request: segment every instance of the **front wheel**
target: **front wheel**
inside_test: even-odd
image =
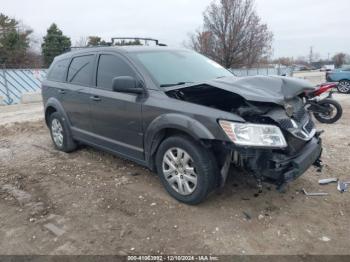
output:
[[[337,122],[342,116],[343,111],[341,105],[336,101],[332,99],[324,99],[318,102],[319,106],[320,106],[326,109],[326,112],[322,113],[313,113],[315,118],[320,122],[322,123],[331,124]]]
[[[215,188],[218,171],[217,165],[213,154],[199,143],[185,136],[173,136],[175,137],[170,137],[163,141],[157,152],[156,159],[157,171],[162,183],[170,195],[179,201],[184,203],[193,205],[198,204],[204,200],[211,191]]]

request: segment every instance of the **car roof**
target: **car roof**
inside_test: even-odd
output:
[[[100,51],[124,53],[142,52],[147,51],[159,51],[163,50],[172,51],[183,51],[188,49],[172,48],[161,46],[107,46],[105,47],[101,46],[99,47],[89,47],[71,51],[68,52],[60,55],[55,58],[55,60],[61,60],[66,58],[70,58],[77,55],[93,52]]]

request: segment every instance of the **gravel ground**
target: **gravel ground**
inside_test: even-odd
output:
[[[0,125],[10,125],[15,123],[19,123],[28,121],[32,122],[41,120],[43,117],[43,107],[42,103],[37,103],[33,104],[19,104],[7,106],[0,106]]]
[[[350,131],[350,96],[337,96],[344,108],[344,118],[335,125],[318,125],[318,129],[324,129],[324,171],[320,174],[312,168],[303,176],[289,186],[286,193],[280,194],[266,184],[262,194],[258,195],[253,180],[236,170],[232,170],[232,174],[222,194],[213,193],[205,203],[198,206],[186,206],[175,201],[164,191],[157,176],[135,164],[88,147],[83,147],[71,154],[60,153],[54,149],[47,129],[40,116],[41,106],[13,107],[0,107],[0,254],[207,254],[350,254],[350,192],[342,194],[338,192],[335,184],[319,187],[317,179],[334,177],[350,181],[350,142],[348,138]],[[303,188],[311,192],[328,192],[330,196],[308,197],[299,192]]]

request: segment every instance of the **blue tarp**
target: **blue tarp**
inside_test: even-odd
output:
[[[0,95],[3,99],[3,103],[8,104],[14,104],[19,103],[22,94],[25,93],[36,92],[40,90],[42,81],[46,75],[47,69],[0,69]]]

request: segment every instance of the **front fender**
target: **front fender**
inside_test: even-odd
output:
[[[145,156],[147,161],[149,160],[151,155],[153,154],[159,143],[159,138],[158,134],[163,130],[170,129],[175,129],[186,133],[192,137],[197,140],[206,139],[211,140],[215,139],[214,135],[200,122],[188,116],[180,114],[173,113],[169,113],[160,116],[153,120],[149,125],[145,133],[144,143],[145,147]]]

